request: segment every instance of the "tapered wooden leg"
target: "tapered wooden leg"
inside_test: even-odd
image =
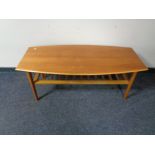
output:
[[[27,75],[27,77],[32,90],[34,96],[37,101],[39,100],[39,97],[38,97],[36,89],[35,84],[32,77],[32,73],[28,72],[26,73]]]
[[[124,94],[124,95],[125,100],[128,96],[128,94],[132,86],[132,84],[133,84],[137,74],[137,72],[133,72],[135,73],[132,73],[132,75],[129,81],[129,83],[126,90]]]

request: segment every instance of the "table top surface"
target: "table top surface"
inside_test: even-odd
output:
[[[145,65],[136,54],[133,50],[132,48],[119,47],[111,46],[107,46],[85,45],[56,45],[54,46],[46,46],[30,47],[18,65],[16,69],[16,70],[30,72],[34,72],[50,74],[73,75],[97,75],[110,74],[114,74],[144,71],[148,69]]]

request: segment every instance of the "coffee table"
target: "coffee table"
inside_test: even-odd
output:
[[[124,94],[124,98],[127,98],[129,92],[133,83],[138,72],[149,70],[136,54],[132,48],[121,47],[109,46],[83,45],[56,45],[54,46],[44,46],[30,47],[18,65],[16,70],[26,72],[32,91],[36,100],[40,99],[37,93],[36,85],[41,84],[41,85],[52,84],[96,84],[123,85],[127,85],[127,87]]]

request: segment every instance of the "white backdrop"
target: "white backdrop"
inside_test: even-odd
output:
[[[96,20],[69,20],[71,19],[65,20],[66,19],[60,20],[41,20],[43,19],[37,20],[24,20],[26,19],[20,20],[5,20],[1,19],[0,22],[0,67],[15,67],[18,63],[26,51],[29,46],[46,45],[71,44],[83,44],[112,45],[119,46],[132,47],[136,52],[143,60],[148,67],[155,67],[155,20],[108,20],[102,19]]]

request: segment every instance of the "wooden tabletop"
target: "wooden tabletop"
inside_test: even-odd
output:
[[[144,71],[148,69],[136,54],[133,50],[132,48],[117,47],[109,46],[82,45],[58,45],[56,46],[48,46],[30,47],[18,65],[16,69],[16,70],[30,72],[34,72],[50,74],[76,75],[92,75],[113,74],[126,73],[131,72],[135,72]]]

